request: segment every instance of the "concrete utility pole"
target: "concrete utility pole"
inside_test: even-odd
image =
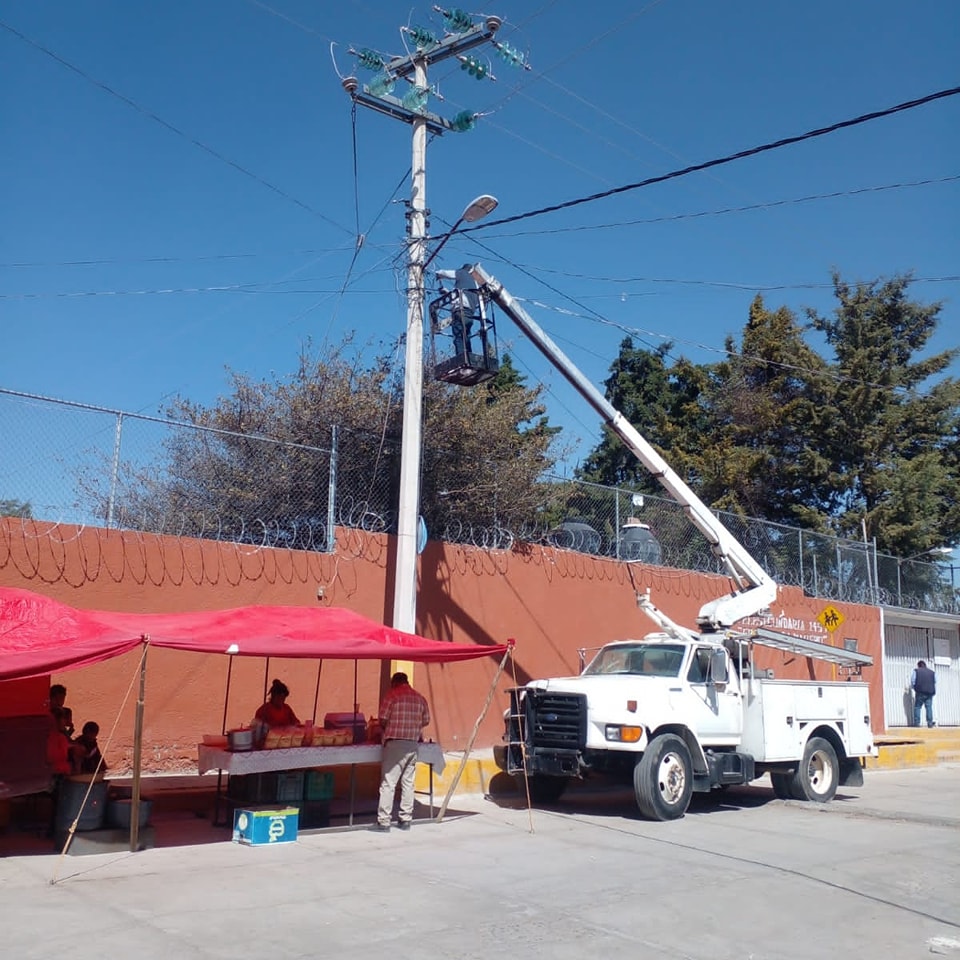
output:
[[[403,28],[414,51],[406,56],[387,59],[370,50],[351,51],[361,65],[378,72],[371,82],[362,86],[354,76],[341,81],[354,102],[412,125],[412,178],[407,229],[409,247],[403,420],[393,622],[394,628],[416,633],[416,580],[422,426],[423,348],[426,245],[426,133],[463,132],[473,127],[476,118],[467,111],[457,115],[451,122],[426,110],[429,93],[427,70],[430,65],[455,56],[474,77],[482,78],[489,73],[484,64],[463,54],[479,45],[492,41],[502,22],[498,16],[487,16],[477,24],[463,11],[433,8],[444,16],[448,33],[439,41],[423,28]],[[397,82],[410,84],[402,98],[390,95]]]

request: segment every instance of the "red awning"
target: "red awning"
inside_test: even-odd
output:
[[[394,659],[428,663],[449,662],[503,655],[508,645],[482,646],[431,640],[390,628],[346,609],[326,607],[251,606],[224,610],[161,614],[79,610],[30,591],[0,587],[0,680],[24,678],[95,663],[128,652],[147,638],[152,646],[198,652],[267,657],[323,659]]]

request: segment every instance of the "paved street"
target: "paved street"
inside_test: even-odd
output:
[[[960,766],[873,772],[862,789],[846,789],[827,807],[775,800],[766,786],[730,790],[719,805],[700,801],[680,822],[654,824],[635,819],[629,792],[574,790],[552,809],[528,812],[517,799],[457,798],[443,824],[421,823],[408,833],[375,834],[362,830],[315,833],[288,845],[261,848],[189,839],[190,823],[184,822],[184,844],[127,854],[13,856],[0,860],[5,955],[20,958],[138,956],[139,960],[308,957],[485,960],[504,958],[698,958],[752,960],[960,957]]]

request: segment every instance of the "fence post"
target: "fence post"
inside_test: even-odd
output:
[[[106,522],[108,528],[113,528],[115,505],[118,483],[122,429],[123,413],[117,413],[116,421],[114,447],[112,463],[109,498]]]
[[[337,477],[338,431],[337,424],[332,424],[331,429],[331,445],[329,465],[328,494],[327,521],[327,553],[333,553],[335,549],[335,509]]]
[[[615,555],[617,560],[621,560],[621,554],[620,549],[621,543],[621,528],[619,504],[619,499],[620,491],[619,487],[614,487],[615,506],[614,529]]]
[[[805,589],[804,568],[803,541],[802,532],[803,531],[798,529],[798,542],[799,576],[799,582],[801,589]]]

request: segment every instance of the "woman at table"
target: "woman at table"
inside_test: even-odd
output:
[[[256,711],[255,718],[270,727],[298,726],[300,722],[292,709],[286,702],[289,692],[288,687],[278,679],[274,679],[269,692],[269,699]]]

